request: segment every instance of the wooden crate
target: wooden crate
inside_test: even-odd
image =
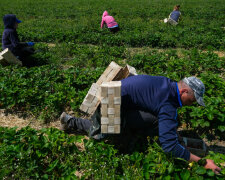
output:
[[[116,63],[112,61],[110,64],[103,73],[100,77],[96,83],[93,83],[88,93],[84,99],[84,100],[80,107],[80,110],[92,116],[98,107],[100,103],[100,85],[104,82],[112,81],[117,75],[119,73],[122,71],[122,67],[117,64]]]
[[[80,110],[84,112],[92,115],[96,110],[98,106],[100,103],[100,86],[98,85],[99,84],[93,83],[82,103],[80,107]]]
[[[137,75],[136,69],[133,67],[127,64],[122,70],[122,72],[121,70],[113,80],[116,81],[118,81],[126,78],[130,76]]]
[[[14,64],[22,66],[22,62],[15,57],[7,47],[6,49],[1,52],[0,55],[1,59],[0,57],[0,63],[3,65],[7,65]]]
[[[121,117],[120,117],[121,97],[121,81],[112,81],[110,82],[105,82],[101,84],[101,133],[114,134],[119,134],[120,132]]]
[[[92,85],[89,91],[80,107],[80,110],[90,115],[93,115],[100,103],[100,86],[103,82],[118,81],[123,79],[129,76],[137,74],[135,68],[131,67],[132,66],[127,65],[123,68],[117,64],[113,61],[112,61],[100,77],[96,83],[93,83],[96,85]]]
[[[118,64],[113,61],[112,61],[100,77],[96,83],[99,85],[100,85],[104,82],[108,82],[114,80],[116,76],[122,72],[122,67],[118,65]]]

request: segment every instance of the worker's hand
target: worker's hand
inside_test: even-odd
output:
[[[204,167],[207,169],[212,169],[213,170],[215,174],[219,174],[221,170],[221,168],[220,168],[215,164],[213,160],[207,159],[206,158],[207,163]]]
[[[35,43],[31,42],[27,42],[27,45],[30,46],[34,46]]]

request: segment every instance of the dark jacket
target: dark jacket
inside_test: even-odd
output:
[[[135,76],[132,76],[125,79],[121,80],[122,84],[121,89],[121,108],[132,110],[132,109],[137,110],[147,111],[154,115],[158,117],[159,139],[161,144],[164,151],[172,153],[174,156],[183,158],[189,160],[190,156],[190,152],[185,148],[178,142],[178,136],[176,131],[178,124],[176,117],[177,117],[177,108],[182,106],[181,102],[178,88],[177,83],[165,77],[158,76],[139,75]]]
[[[18,37],[17,30],[16,32],[15,26],[16,20],[16,16],[12,14],[8,14],[3,17],[4,27],[5,28],[2,37],[2,46],[3,50],[7,48],[9,48],[9,49],[14,55],[18,55],[21,48],[25,47],[28,45],[25,43],[21,43]]]

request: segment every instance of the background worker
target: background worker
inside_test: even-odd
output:
[[[180,7],[180,5],[175,5],[174,8],[169,17],[170,18],[177,22],[178,22],[179,19],[181,15],[181,12],[179,11]]]
[[[23,65],[27,66],[28,65],[32,62],[29,62],[27,58],[31,55],[34,54],[34,50],[32,46],[34,46],[34,43],[32,42],[20,42],[17,32],[18,24],[22,22],[16,18],[16,15],[12,14],[8,14],[3,17],[4,27],[4,31],[2,37],[2,46],[3,50],[7,48],[20,60],[22,61]]]
[[[163,149],[166,153],[171,153],[174,157],[179,157],[191,162],[193,161],[197,162],[201,159],[199,157],[191,153],[179,143],[177,131],[178,126],[177,115],[177,108],[184,106],[188,106],[197,101],[200,105],[204,106],[203,96],[205,89],[205,87],[201,80],[195,77],[191,77],[185,78],[177,83],[165,77],[160,76],[139,75],[135,76],[132,76],[125,79],[121,80],[121,117],[124,128],[138,129],[147,135],[149,135],[157,133]],[[87,131],[92,137],[99,133],[100,123],[100,116],[97,112],[92,118],[93,122],[86,119],[75,118],[64,113],[63,112],[60,118],[63,130],[72,129],[77,129]],[[222,170],[217,166],[216,166],[212,160],[207,159],[204,168],[211,169],[216,173],[218,173]]]
[[[169,18],[165,18],[164,21],[165,23],[169,23],[173,25],[177,25],[180,17],[181,16],[181,12],[179,11],[180,7],[180,5],[175,5],[173,11],[170,13]]]
[[[116,32],[119,30],[119,26],[118,24],[113,17],[109,15],[107,11],[104,11],[102,16],[101,27],[102,28],[103,28],[105,24],[110,31],[115,33]]]

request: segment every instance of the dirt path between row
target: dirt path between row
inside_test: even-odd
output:
[[[57,128],[59,129],[60,125],[60,123],[59,119],[55,120],[55,121],[48,124],[44,124],[40,121],[32,117],[27,118],[19,117],[19,115],[9,114],[7,114],[3,111],[5,110],[0,110],[0,126],[3,127],[7,127],[11,128],[14,127],[18,127],[20,129],[27,126],[31,126],[30,127],[38,130],[42,128],[48,128],[52,127]]]
[[[184,55],[183,52],[183,51],[187,51],[189,49],[181,48],[163,48],[165,49],[159,48],[153,48],[145,46],[143,47],[139,47],[137,48],[133,47],[127,48],[127,51],[131,53],[131,55],[133,55],[139,53],[145,53],[150,51],[155,50],[159,52],[164,52],[170,50],[176,50],[178,54],[179,57],[182,57]],[[225,51],[215,51],[214,49],[213,53],[217,54],[219,58],[225,58]],[[49,48],[55,48],[57,44],[53,43],[45,43],[47,44]],[[203,50],[199,49],[199,51],[206,53],[209,51],[207,50]],[[85,45],[94,46],[92,47],[97,47],[97,45],[89,44],[85,44]]]
[[[132,55],[139,53],[143,54],[154,50],[160,52],[165,52],[169,50],[175,50],[177,51],[177,55],[180,57],[183,57],[184,55],[184,51],[186,51],[189,49],[179,48],[170,48],[166,49],[168,48],[163,49],[157,48],[143,47],[139,47],[141,48],[127,48],[127,51],[130,52],[131,56]],[[213,53],[217,54],[219,58],[225,58],[225,51],[213,51]],[[205,53],[210,52],[206,50],[201,50],[199,49],[200,52],[204,52]]]

